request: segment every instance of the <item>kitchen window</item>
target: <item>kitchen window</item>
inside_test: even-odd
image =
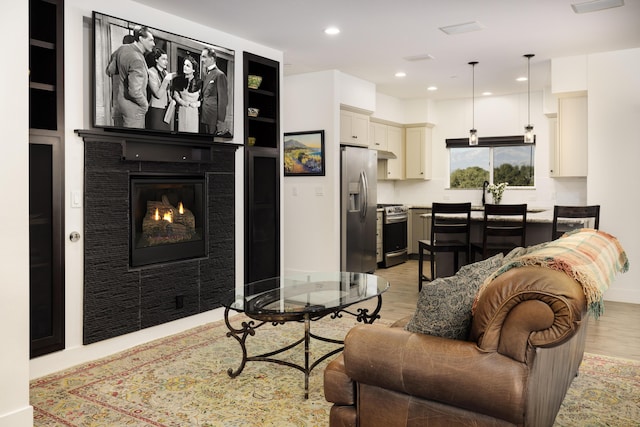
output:
[[[525,144],[521,136],[480,138],[478,146],[468,146],[468,139],[447,139],[446,144],[449,151],[450,167],[450,177],[449,188],[465,189],[476,188],[482,188],[484,180],[493,183],[508,182],[510,187],[534,187],[535,144]]]

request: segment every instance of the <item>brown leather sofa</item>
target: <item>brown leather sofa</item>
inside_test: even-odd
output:
[[[587,320],[587,307],[582,287],[564,273],[541,267],[522,267],[510,270],[496,278],[480,295],[472,322],[469,341],[454,340],[406,331],[403,327],[408,319],[387,327],[379,325],[360,325],[353,328],[346,337],[344,352],[329,364],[324,373],[325,398],[334,404],[330,415],[330,427],[357,426],[368,427],[423,426],[551,426],[583,357]]]

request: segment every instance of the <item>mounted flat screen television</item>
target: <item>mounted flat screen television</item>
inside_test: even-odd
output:
[[[154,132],[211,136],[213,140],[233,140],[233,130],[235,54],[234,50],[182,36],[145,25],[93,11],[94,47],[94,90],[93,123],[95,127],[133,132]]]

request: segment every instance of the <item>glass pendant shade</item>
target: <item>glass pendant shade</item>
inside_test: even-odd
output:
[[[524,136],[524,143],[534,143],[534,139],[533,126],[531,125],[526,125],[524,129],[525,129]]]
[[[470,146],[474,146],[478,145],[478,140],[477,131],[476,129],[472,129],[470,130],[469,139],[469,144]]]

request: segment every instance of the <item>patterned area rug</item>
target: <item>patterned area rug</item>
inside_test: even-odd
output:
[[[32,381],[30,394],[34,412],[34,426],[173,426],[327,426],[330,405],[324,400],[322,387],[323,371],[328,361],[321,362],[311,373],[309,384],[309,400],[304,400],[304,376],[301,371],[274,363],[248,362],[239,377],[230,378],[226,372],[230,368],[237,370],[241,360],[241,346],[232,338],[226,337],[227,329],[223,321],[209,324],[140,346],[104,359],[85,364]],[[586,354],[578,377],[573,383],[556,421],[556,426],[638,426],[640,418],[640,362]],[[247,339],[248,355],[257,355],[294,341],[304,334],[304,326],[301,322],[274,326],[267,324],[258,329],[256,335]],[[312,324],[312,333],[340,340],[356,320],[345,318],[333,320],[326,318]],[[313,340],[311,346],[311,361],[337,347],[332,344]],[[304,348],[298,346],[281,355],[284,360],[304,365]],[[231,320],[238,327],[245,316],[237,316]]]

